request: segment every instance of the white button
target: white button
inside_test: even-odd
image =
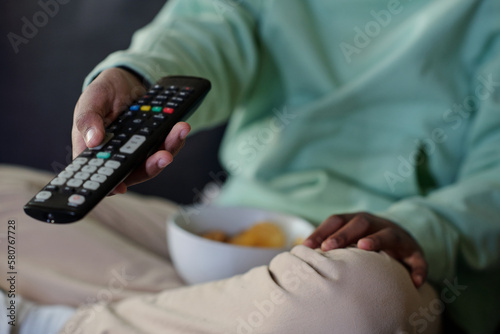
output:
[[[83,181],[84,180],[78,179],[71,179],[67,182],[67,186],[72,187],[80,187],[82,185]]]
[[[120,148],[120,152],[130,154],[134,152],[146,141],[146,137],[144,136],[138,135],[134,135]]]
[[[78,172],[77,174],[76,172],[75,178],[78,179],[85,180],[89,178],[91,174],[83,172]]]
[[[113,160],[110,160],[106,162],[105,167],[113,168],[114,169],[118,169],[116,168],[120,167],[121,163],[117,161]]]
[[[88,159],[87,158],[79,157],[80,158],[76,158],[73,162],[73,164],[83,165],[83,164],[87,163]]]
[[[69,204],[75,206],[77,206],[83,204],[85,201],[85,197],[80,195],[75,194],[71,196],[70,196],[68,200]]]
[[[94,174],[91,178],[92,181],[95,181],[101,183],[105,182],[107,178],[107,176],[100,174]]]
[[[81,171],[87,173],[94,173],[97,169],[97,167],[93,166],[91,166],[87,165],[83,167]]]
[[[104,161],[104,159],[95,158],[91,160],[90,159],[89,165],[94,166],[99,166],[103,165]]]
[[[57,176],[68,179],[72,177],[73,176],[73,172],[66,170],[65,170],[58,174],[60,175]]]
[[[36,196],[36,200],[40,201],[44,201],[48,199],[52,196],[52,193],[49,191],[40,191]]]
[[[66,171],[75,172],[79,170],[81,166],[82,165],[75,164],[71,164],[66,167]]]
[[[54,178],[51,182],[51,184],[56,186],[60,186],[65,184],[67,180],[66,178],[58,177]]]
[[[108,176],[112,175],[114,171],[112,168],[103,167],[98,170],[99,175],[100,174],[102,174]]]
[[[113,138],[114,134],[112,133],[106,132],[104,140],[97,146],[92,148],[90,148],[90,150],[97,151],[102,149],[105,145],[106,144]]]
[[[92,181],[88,181],[82,186],[85,188],[91,190],[97,190],[99,188],[100,184],[98,182]]]

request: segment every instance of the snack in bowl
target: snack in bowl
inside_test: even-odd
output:
[[[229,236],[224,232],[220,230],[211,230],[202,234],[202,237],[212,240],[217,241],[225,242],[236,245],[254,247],[283,248],[286,244],[286,236],[281,227],[274,223],[269,221],[261,221],[254,224],[249,228],[233,236]]]
[[[167,224],[167,244],[170,257],[180,277],[188,284],[196,284],[225,278],[243,273],[255,267],[268,264],[275,256],[290,249],[302,241],[313,232],[314,226],[306,220],[293,215],[261,209],[245,207],[228,207],[206,206],[202,207],[187,208],[169,217]]]

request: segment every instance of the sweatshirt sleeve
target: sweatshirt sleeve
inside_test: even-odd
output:
[[[212,82],[212,90],[198,110],[188,121],[194,130],[203,127],[215,126],[227,120],[238,101],[251,86],[258,62],[258,52],[255,37],[256,22],[254,14],[243,1],[183,0],[170,0],[152,22],[134,34],[129,49],[112,53],[87,76],[84,86],[88,85],[100,72],[108,68],[122,66],[130,69],[145,78],[148,82],[153,83],[162,77],[168,75],[186,75],[204,77]]]
[[[492,29],[493,33],[486,37],[488,51],[484,52],[480,64],[475,69],[470,86],[470,100],[474,101],[476,106],[475,110],[463,116],[462,126],[468,126],[468,133],[463,144],[463,154],[462,163],[455,183],[435,191],[424,197],[413,197],[397,202],[380,215],[397,222],[411,233],[422,247],[429,265],[429,280],[438,282],[455,277],[458,266],[465,266],[468,270],[477,271],[497,270],[500,264],[500,46],[499,29]]]

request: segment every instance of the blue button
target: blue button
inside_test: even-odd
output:
[[[98,153],[97,153],[96,157],[100,159],[106,159],[110,158],[110,152],[100,152]]]
[[[140,106],[138,105],[134,105],[130,106],[129,110],[134,111],[138,111],[140,108]]]

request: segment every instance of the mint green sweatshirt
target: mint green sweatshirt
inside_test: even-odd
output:
[[[136,33],[129,49],[111,54],[88,76],[86,84],[106,67],[127,66],[153,82],[163,76],[180,74],[200,76],[210,79],[214,87],[201,107],[189,120],[194,130],[229,122],[220,151],[221,162],[230,175],[217,202],[223,205],[246,205],[279,210],[302,216],[318,224],[331,214],[366,211],[391,219],[409,231],[422,247],[429,265],[429,280],[436,286],[440,300],[409,319],[419,331],[437,314],[444,310],[469,333],[490,333],[500,318],[500,158],[500,1],[496,0],[388,0],[170,0],[153,22]]]

